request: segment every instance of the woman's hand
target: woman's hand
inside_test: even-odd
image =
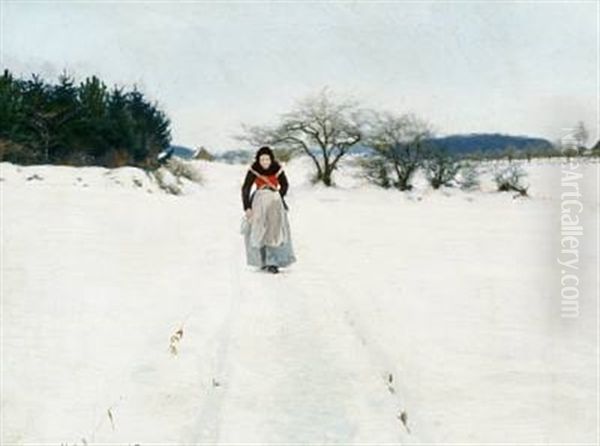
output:
[[[247,219],[250,219],[252,215],[252,210],[253,209],[249,208],[245,210],[245,215]]]

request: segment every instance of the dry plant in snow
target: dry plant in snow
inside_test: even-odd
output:
[[[178,345],[183,336],[183,327],[180,327],[170,338],[170,342],[169,349],[170,353],[174,356],[178,354]]]

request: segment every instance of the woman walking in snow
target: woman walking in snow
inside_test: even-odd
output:
[[[243,206],[245,214],[242,231],[245,241],[247,263],[273,273],[279,272],[279,267],[285,267],[296,261],[292,246],[291,233],[287,214],[288,209],[284,199],[288,189],[288,181],[282,166],[276,159],[270,147],[264,146],[256,152],[254,161],[248,169],[241,189]],[[250,194],[252,184],[256,186],[254,193]]]

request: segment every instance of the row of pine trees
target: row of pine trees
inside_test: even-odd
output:
[[[65,73],[60,75],[56,84],[48,83],[35,74],[29,79],[18,79],[5,69],[0,80],[0,161],[8,161],[20,164],[39,164],[96,165],[108,167],[131,165],[147,168],[156,167],[156,155],[168,147],[171,141],[170,121],[155,103],[150,103],[136,87],[129,91],[115,85],[111,90],[96,76],[89,77],[79,84]]]

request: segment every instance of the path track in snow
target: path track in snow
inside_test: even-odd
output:
[[[246,266],[240,240],[235,240],[231,255],[231,299],[229,312],[220,330],[214,377],[221,384],[209,389],[187,442],[202,443],[224,443],[243,442],[272,443],[359,442],[400,444],[407,436],[407,430],[398,417],[403,408],[402,397],[397,387],[398,375],[377,344],[371,340],[351,308],[348,290],[315,264],[298,263],[278,276],[257,272]],[[390,384],[387,380],[391,372],[395,381]]]
[[[204,397],[204,402],[198,411],[196,418],[192,424],[190,432],[185,433],[181,443],[188,444],[216,443],[218,441],[222,403],[228,388],[225,384],[231,374],[229,349],[232,342],[232,329],[237,323],[240,313],[240,304],[242,300],[242,295],[240,279],[239,243],[237,239],[232,238],[229,259],[230,280],[229,307],[225,318],[216,335],[216,352],[213,367],[213,374],[207,387]],[[206,360],[202,356],[199,361]]]

